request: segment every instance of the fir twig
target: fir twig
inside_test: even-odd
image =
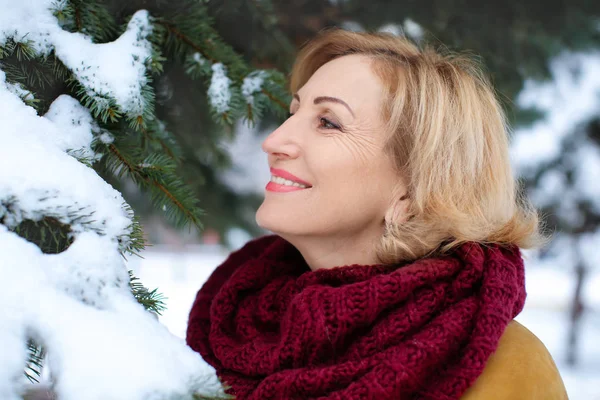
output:
[[[149,290],[142,285],[138,278],[133,275],[133,270],[128,271],[130,279],[129,285],[132,293],[136,299],[138,303],[142,305],[147,310],[161,317],[163,311],[166,310],[165,300],[167,299],[165,296],[157,292],[158,289]]]
[[[140,182],[151,189],[153,194],[152,199],[156,206],[162,207],[168,217],[178,225],[183,226],[190,222],[202,230],[202,224],[199,217],[203,213],[196,206],[197,201],[191,191],[175,173],[176,166],[171,159],[157,155],[150,155],[145,160],[133,161],[120,151],[112,142],[107,147],[114,158],[113,162],[107,159],[109,169],[121,176],[125,173],[136,182]],[[175,206],[167,209],[165,201]]]
[[[42,347],[37,345],[32,339],[28,339],[27,344],[28,359],[24,373],[27,379],[32,383],[38,383],[41,376],[41,372],[43,367],[43,360],[45,355],[45,351]]]

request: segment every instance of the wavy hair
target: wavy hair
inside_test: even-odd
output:
[[[413,260],[427,255],[446,252],[465,242],[494,243],[528,248],[542,245],[547,240],[540,232],[538,212],[520,192],[510,164],[508,130],[506,118],[492,86],[479,63],[471,57],[447,51],[438,51],[429,46],[420,47],[406,38],[384,33],[353,32],[335,28],[323,31],[301,48],[291,73],[290,86],[292,93],[297,92],[319,67],[331,60],[348,54],[359,54],[371,57],[373,71],[381,79],[385,91],[381,113],[386,125],[386,144],[384,149],[408,187],[408,219],[404,221],[388,221],[376,251],[379,262],[387,264]]]

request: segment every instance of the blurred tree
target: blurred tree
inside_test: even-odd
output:
[[[597,242],[600,237],[600,187],[597,182],[600,171],[600,109],[596,116],[573,127],[573,132],[565,135],[555,156],[523,170],[531,195],[544,215],[548,228],[556,232],[553,245],[547,247],[542,254],[542,258],[552,258],[557,259],[567,253],[573,265],[573,269],[575,285],[569,315],[570,326],[568,332],[566,362],[571,365],[577,364],[577,345],[581,330],[581,322],[585,307],[583,296],[584,285],[591,269],[596,268],[594,253],[598,246]]]

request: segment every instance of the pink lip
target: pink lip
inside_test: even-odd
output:
[[[284,170],[280,169],[270,168],[270,171],[272,175],[279,176],[279,177],[299,183],[308,187],[309,187],[313,186],[311,184],[303,180]]]
[[[289,192],[294,191],[305,190],[308,188],[304,188],[292,186],[281,185],[271,181],[269,181],[266,186],[265,188],[267,191],[276,192]]]

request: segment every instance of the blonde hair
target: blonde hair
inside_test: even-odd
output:
[[[373,59],[373,70],[382,81],[385,91],[382,112],[388,134],[385,151],[407,184],[409,201],[408,220],[400,223],[389,222],[375,252],[381,263],[390,264],[448,251],[464,242],[510,244],[525,248],[538,246],[546,242],[539,230],[538,213],[519,192],[510,164],[507,121],[491,85],[476,62],[463,55],[438,51],[428,47],[421,49],[406,38],[383,33],[363,33],[331,29],[323,31],[302,48],[292,69],[290,87],[293,93],[297,92],[320,66],[336,58],[351,54],[367,55]]]

